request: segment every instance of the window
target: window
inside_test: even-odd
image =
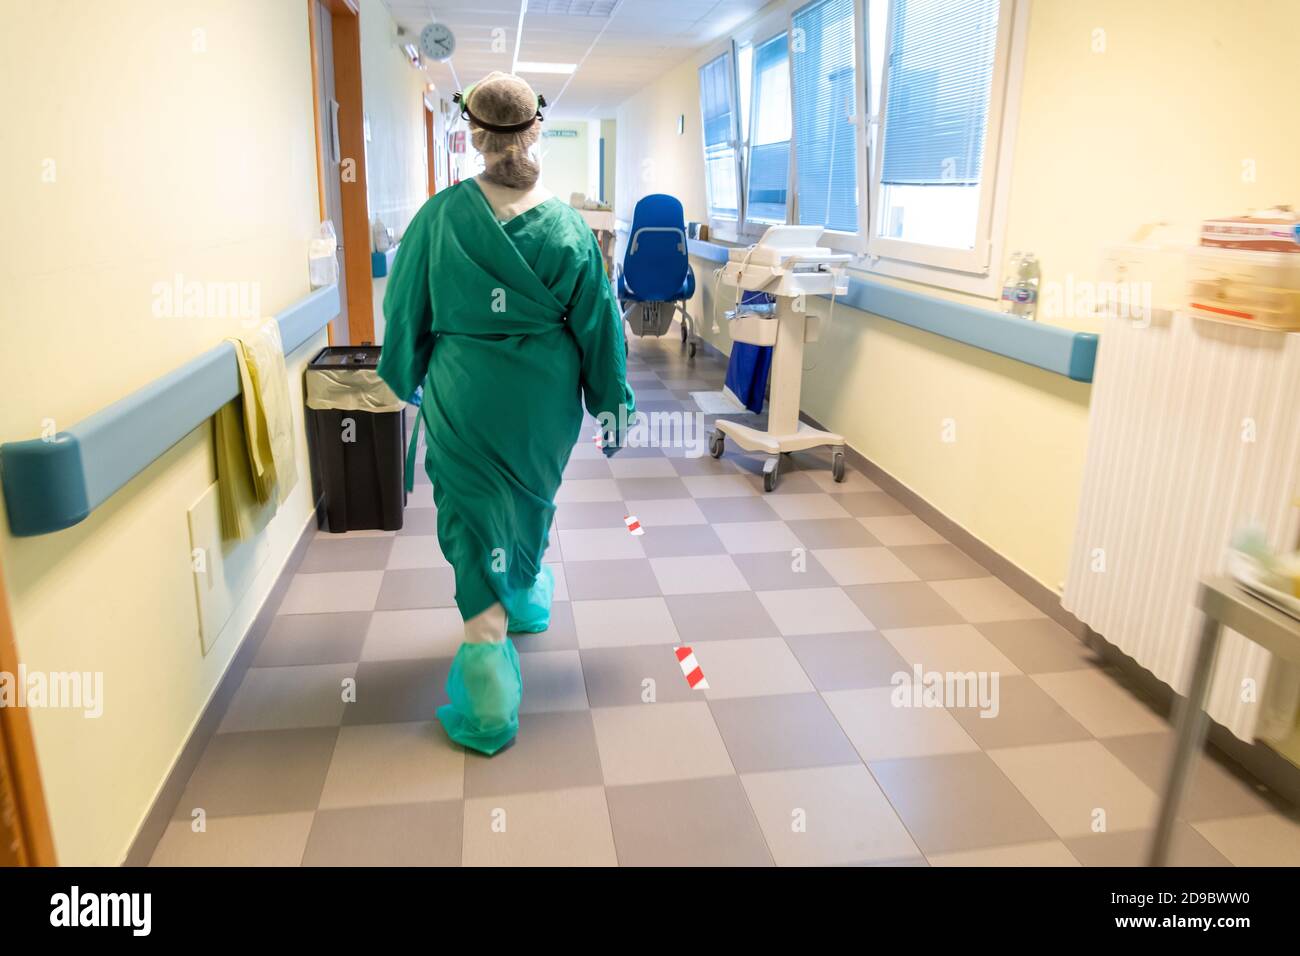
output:
[[[867,255],[860,268],[980,295],[997,295],[997,278],[991,265],[1000,255],[1010,166],[1002,160],[1014,139],[1014,97],[1007,95],[1022,70],[1028,0],[786,0],[737,30],[700,70],[705,127],[704,148],[711,220],[722,239],[754,238],[772,224],[824,225],[826,246]]]
[[[756,46],[753,53],[750,129],[748,156],[746,219],[748,223],[764,225],[785,223],[789,176],[790,142],[792,129],[791,116],[788,35],[784,32]]]
[[[873,180],[870,249],[871,254],[971,273],[987,272],[989,261],[989,222],[1000,115],[999,52],[1007,46],[1009,0],[892,0],[887,17],[887,56],[882,68],[881,118]]]
[[[740,215],[740,198],[737,156],[734,77],[731,54],[730,50],[701,67],[700,78],[703,138],[710,220],[737,223]]]
[[[858,231],[858,86],[855,68],[854,0],[820,0],[797,11],[792,18],[794,43],[791,56],[793,87],[793,117],[796,158],[797,222],[852,234]]]

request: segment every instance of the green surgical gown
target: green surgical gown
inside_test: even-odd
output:
[[[401,398],[410,398],[423,383],[421,414],[427,439],[426,467],[433,486],[439,544],[455,572],[457,606],[466,620],[500,600],[514,621],[528,618],[530,600],[546,582],[538,580],[561,478],[582,426],[582,401],[590,414],[627,422],[635,408],[627,381],[621,318],[595,238],[578,211],[553,198],[501,224],[475,181],[471,179],[437,193],[413,217],[399,248],[384,298],[385,333],[379,373]]]

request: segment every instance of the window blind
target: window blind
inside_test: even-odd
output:
[[[787,34],[783,33],[756,47],[753,57],[753,89],[747,201],[747,219],[757,222],[785,223],[789,172],[791,117],[789,78],[789,46]]]
[[[891,18],[892,41],[886,72],[882,183],[898,185],[979,184],[999,19],[999,0],[894,0]]]
[[[731,54],[729,51],[702,66],[699,72],[700,80],[703,138],[711,216],[735,219],[739,214],[735,144],[735,109]]]
[[[858,231],[857,141],[854,117],[856,106],[854,0],[821,0],[798,11],[793,18],[795,42],[791,54],[799,222],[847,232]]]

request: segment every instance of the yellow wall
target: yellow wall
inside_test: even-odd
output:
[[[428,198],[427,160],[423,98],[428,77],[412,67],[396,44],[396,25],[382,0],[360,0],[361,52],[364,109],[372,136],[366,146],[367,198],[372,225],[376,218],[393,230],[398,241],[414,214]],[[385,326],[382,306],[387,278],[373,279],[375,341],[382,344]]]
[[[1103,247],[1126,239],[1141,223],[1170,219],[1188,236],[1200,219],[1283,202],[1300,203],[1300,127],[1293,123],[1288,65],[1300,26],[1300,5],[1286,0],[1250,0],[1228,5],[1211,0],[1090,0],[1033,0],[1007,224],[1007,249],[1032,249],[1041,257],[1045,280],[1094,280]],[[1052,589],[1064,580],[1086,448],[1089,387],[858,311],[837,307],[834,323],[807,355],[802,408],[977,537]],[[688,220],[706,218],[696,57],[672,71],[619,109],[619,218],[629,222],[636,199],[652,191],[671,192],[682,200]],[[708,330],[713,264],[695,259],[699,291],[693,309]],[[940,441],[942,422],[956,421],[956,442]],[[1105,30],[1105,52],[1093,52],[1094,30]],[[1241,175],[1246,159],[1254,160],[1255,181]],[[686,114],[686,135],[676,135],[676,116]],[[705,336],[729,350],[725,334]],[[1087,319],[1061,323],[1090,329]]]
[[[382,0],[360,0],[361,52],[364,108],[372,136],[366,147],[368,204],[371,219],[379,218],[400,237],[410,219],[428,197],[425,141],[422,99],[427,81],[424,73],[413,68],[395,43],[396,25]]]
[[[590,175],[590,163],[589,124],[584,121],[547,121],[543,125],[542,154],[542,184],[561,200],[567,203],[574,192],[587,194],[590,182],[596,177]],[[562,137],[545,135],[563,130],[576,132],[576,136]]]
[[[303,0],[140,0],[114,4],[54,0],[44,4],[11,4],[0,40],[0,76],[6,89],[0,126],[12,134],[0,154],[6,224],[0,235],[0,276],[3,280],[0,441],[37,437],[46,418],[65,428],[239,331],[238,318],[155,318],[154,284],[174,280],[255,282],[264,315],[274,313],[308,293],[306,247],[318,218],[307,7]],[[270,556],[206,659],[200,652],[186,512],[214,479],[208,429],[194,431],[79,526],[52,535],[21,539],[0,535],[20,655],[30,670],[104,672],[105,711],[97,721],[71,711],[33,709],[34,733],[61,863],[112,864],[121,861],[138,826],[311,513],[303,442],[298,443],[301,480],[265,535]],[[291,384],[323,335],[292,357]]]

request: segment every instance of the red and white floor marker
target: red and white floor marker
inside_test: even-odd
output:
[[[673,649],[689,686],[695,690],[703,690],[710,688],[690,646],[680,646]]]
[[[625,523],[629,532],[633,535],[640,536],[644,534],[645,530],[640,523],[636,516],[628,515],[625,518]]]

